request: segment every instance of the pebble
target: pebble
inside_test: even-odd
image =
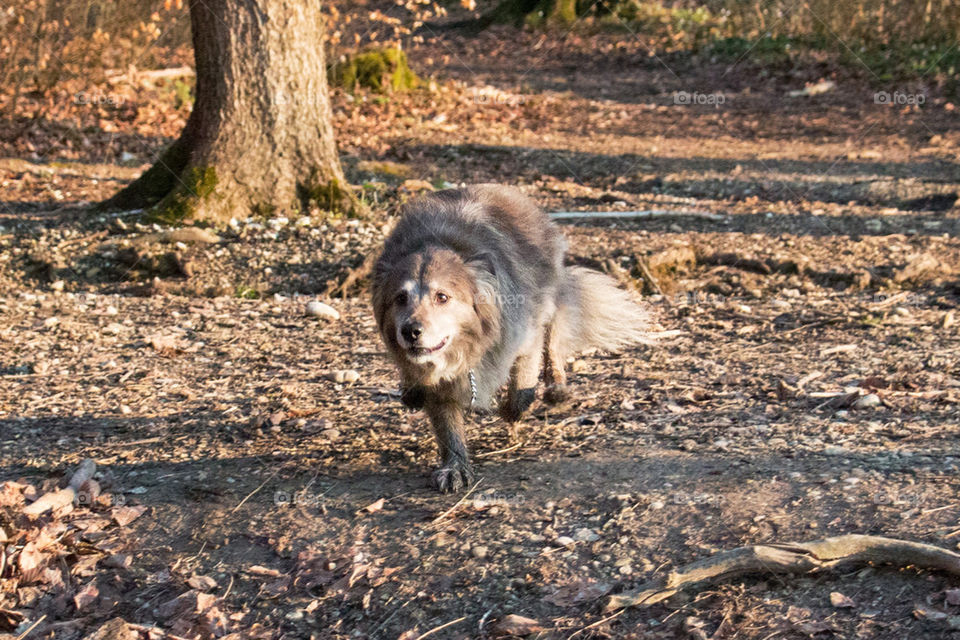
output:
[[[287,620],[294,621],[298,621],[304,619],[304,613],[299,610],[295,610],[286,614],[285,617]]]
[[[340,319],[340,315],[338,311],[329,305],[318,301],[311,301],[306,306],[306,313],[307,315],[323,319],[329,321],[335,321]]]
[[[573,536],[573,540],[581,542],[593,542],[599,540],[599,536],[595,532],[588,528],[580,528],[575,532]]]
[[[555,539],[555,543],[560,546],[567,547],[571,547],[575,545],[575,541],[571,537],[565,536],[561,536]]]
[[[337,439],[341,435],[339,430],[334,428],[328,428],[321,431],[320,435],[329,440]]]
[[[854,408],[859,409],[866,409],[880,406],[881,400],[877,394],[867,394],[857,399],[854,403]]]
[[[338,370],[331,372],[326,375],[327,379],[337,383],[353,383],[359,380],[359,373],[355,370],[350,369],[348,370]]]
[[[478,559],[485,559],[488,555],[488,547],[481,545],[479,545],[472,548],[471,552],[474,557]]]

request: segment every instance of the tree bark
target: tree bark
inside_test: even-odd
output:
[[[226,221],[233,217],[307,210],[312,206],[352,214],[358,205],[343,176],[334,140],[324,52],[323,22],[319,2],[296,0],[190,0],[190,11],[196,71],[196,102],[182,134],[141,177],[101,205],[110,209],[146,208],[150,218],[173,223],[189,220]]]

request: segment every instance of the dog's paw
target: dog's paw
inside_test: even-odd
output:
[[[566,385],[560,384],[554,384],[547,387],[544,394],[544,401],[550,404],[559,404],[569,400],[569,389]]]
[[[500,410],[501,417],[508,422],[517,422],[536,399],[536,389],[532,388],[518,390],[514,393],[508,395]]]
[[[458,492],[462,490],[473,481],[474,475],[468,463],[459,461],[450,461],[441,468],[436,470],[433,474],[433,481],[436,488],[443,493],[454,492]]]

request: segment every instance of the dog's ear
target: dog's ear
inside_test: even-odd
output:
[[[482,270],[493,276],[497,276],[494,256],[488,252],[484,252],[473,255],[466,261],[466,265],[476,270]]]

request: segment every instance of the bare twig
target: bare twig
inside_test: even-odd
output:
[[[279,467],[267,478],[257,487],[244,498],[231,510],[231,513],[234,513],[242,507],[251,497],[257,493],[271,480],[277,475],[281,468]]]
[[[511,446],[504,449],[488,452],[483,453],[474,455],[474,458],[483,458],[509,452],[514,450],[518,448],[526,443],[526,441],[520,441]]]
[[[22,640],[28,636],[47,616],[44,614],[35,622],[18,636],[17,635],[17,640]]]
[[[466,615],[462,617],[444,624],[434,628],[417,637],[416,640],[422,640],[435,633],[441,630],[462,622],[466,619]]]
[[[461,499],[446,511],[441,514],[434,519],[430,524],[436,524],[448,516],[461,506],[483,480],[482,478],[479,478],[470,489],[465,492]]]

